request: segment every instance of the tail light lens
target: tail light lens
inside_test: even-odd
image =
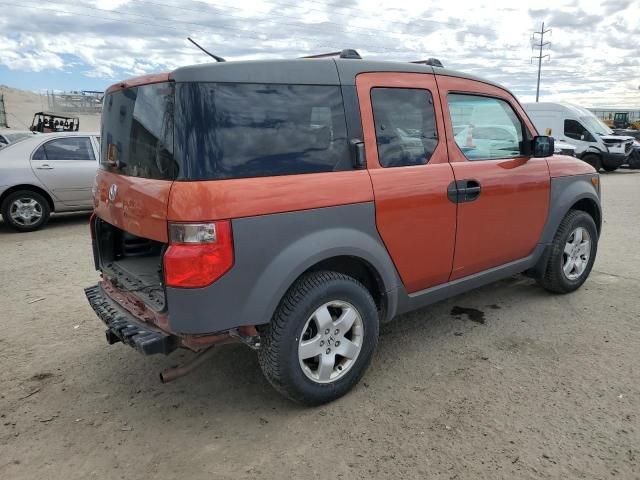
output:
[[[163,257],[164,266],[165,282],[168,287],[189,288],[199,288],[209,285],[221,277],[233,266],[234,257],[232,233],[230,221],[220,221],[211,223],[197,223],[189,224],[183,223],[169,224],[169,230],[170,244]]]

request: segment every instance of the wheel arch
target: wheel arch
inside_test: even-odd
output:
[[[379,271],[369,262],[361,257],[346,255],[338,255],[321,260],[308,268],[300,275],[296,279],[293,283],[297,282],[303,275],[312,272],[327,270],[343,274],[351,277],[359,281],[369,292],[373,298],[380,313],[380,318],[386,318],[389,301],[384,281]]]
[[[551,178],[550,207],[546,225],[542,234],[541,243],[549,244],[551,243],[562,220],[571,209],[575,209],[584,211],[593,217],[599,233],[601,229],[602,217],[599,194],[592,182],[593,175],[579,175]]]
[[[591,216],[595,222],[598,233],[600,236],[601,229],[602,215],[600,209],[598,205],[593,199],[589,197],[585,197],[577,201],[571,206],[569,210],[578,210],[583,211]]]
[[[44,189],[35,185],[29,184],[21,184],[19,185],[15,185],[9,188],[3,192],[0,196],[0,206],[4,203],[5,199],[11,194],[17,191],[21,191],[26,190],[35,192],[41,195],[46,199],[49,206],[51,212],[55,212],[55,204],[50,194]]]

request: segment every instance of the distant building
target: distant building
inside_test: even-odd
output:
[[[606,107],[599,107],[595,108],[587,108],[592,112],[599,118],[603,120],[614,120],[614,114],[620,112],[629,112],[629,121],[632,122],[640,120],[640,108]]]

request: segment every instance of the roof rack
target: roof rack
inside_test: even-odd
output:
[[[442,63],[439,59],[435,58],[429,58],[426,60],[413,61],[409,63],[418,64],[422,64],[437,67],[444,68],[443,64]]]
[[[343,49],[342,51],[332,52],[313,55],[301,57],[302,58],[311,59],[326,58],[338,56],[339,58],[346,59],[363,59],[355,49]]]

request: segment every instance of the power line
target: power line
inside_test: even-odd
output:
[[[147,20],[165,21],[173,23],[179,23],[191,26],[203,27],[200,29],[189,29],[192,31],[203,33],[205,30],[219,35],[220,31],[233,30],[241,33],[241,35],[224,33],[225,35],[243,39],[250,38],[265,42],[264,38],[241,28],[227,25],[223,26],[213,26],[209,24],[172,19],[157,16],[153,17],[135,13],[123,12],[116,10],[102,9],[97,7],[77,5],[78,7],[113,15],[119,15],[130,16]],[[0,1],[0,5],[5,5],[17,8],[26,8],[49,11],[69,15],[86,17],[109,21],[113,21],[173,30],[183,33],[187,33],[186,29],[176,27],[167,25],[143,21],[104,17],[103,15],[94,15],[87,13],[83,13],[26,4],[16,4]],[[358,42],[362,48],[375,52],[398,53],[407,53],[407,50],[394,49],[377,45],[369,45]],[[328,45],[320,43],[317,40],[303,37],[296,35],[296,39],[309,42],[320,48],[336,48],[336,45]],[[308,29],[309,25],[303,24],[290,24],[294,27]],[[402,35],[415,39],[415,35],[397,32]],[[247,17],[241,17],[245,20],[249,20]],[[277,19],[270,17],[266,18],[275,20]],[[158,2],[147,2],[152,3],[160,4]],[[70,5],[64,5],[65,9]],[[222,17],[226,14],[218,14]],[[342,32],[341,33],[348,34],[348,32]]]
[[[220,36],[223,31],[225,36],[230,36],[241,39],[251,38],[263,42],[267,41],[264,36],[259,36],[247,30],[229,25],[219,26],[156,16],[152,17],[135,13],[123,12],[116,10],[103,9],[96,7],[78,5],[78,7],[101,12],[111,15],[120,15],[131,16],[146,20],[153,20],[163,22],[180,23],[191,26],[203,27],[199,29],[192,29],[178,28],[174,26],[137,20],[109,17],[102,15],[92,15],[88,13],[83,13],[25,4],[25,3],[18,4],[0,1],[0,5],[5,5],[17,8],[25,8],[49,11],[69,15],[94,18],[104,21],[127,23],[177,31],[183,34],[193,32],[212,32]],[[369,45],[358,42],[360,48],[374,52],[397,53],[406,54],[411,51],[418,51],[414,48],[400,49],[389,48],[378,45]],[[336,49],[342,45],[329,45],[323,44],[314,39],[302,37],[296,34],[296,39],[314,45],[318,48]],[[152,4],[161,5],[180,10],[197,11],[193,9],[187,9],[169,4],[146,0],[133,0]],[[414,39],[418,36],[407,33],[378,30],[385,33],[396,33]],[[306,24],[290,24],[297,28],[309,29],[310,25]],[[241,34],[229,34],[227,30],[235,30]],[[266,16],[267,20],[280,20],[273,17]],[[220,16],[231,16],[226,14],[215,13]],[[246,21],[252,18],[239,17]],[[71,5],[64,4],[65,9]],[[340,32],[346,34],[350,32]],[[439,23],[437,20],[432,22]]]
[[[532,47],[539,47],[539,52],[538,56],[531,57],[533,62],[533,58],[538,60],[538,73],[537,77],[536,100],[537,104],[539,100],[539,95],[541,75],[541,67],[543,58],[547,58],[550,60],[550,54],[543,55],[543,48],[550,45],[550,42],[544,42],[544,34],[551,32],[551,29],[545,30],[544,22],[542,22],[541,30],[538,32],[534,32],[532,38],[535,42],[536,35],[540,35],[540,43],[534,43]]]
[[[420,19],[420,22],[452,27],[467,32],[479,35],[486,36],[487,32],[495,32],[495,29],[471,29],[467,27],[462,27],[456,23],[430,19]],[[381,28],[348,25],[349,29],[362,30],[368,32],[378,32],[386,34],[393,34],[409,36],[416,36],[411,34]],[[198,13],[202,13],[201,11],[193,8],[187,8],[181,5],[176,5],[147,0],[132,0],[130,1],[168,7],[177,10],[188,11]],[[306,12],[311,11],[326,14],[327,10],[307,7],[297,4],[281,2],[274,2],[274,5],[286,6],[301,9]],[[193,3],[199,3],[209,7],[214,6],[237,11],[243,11],[242,9],[214,2],[205,2],[201,0],[193,0]],[[280,15],[276,17],[267,16],[262,18],[271,20],[290,19],[295,19],[295,17],[284,15]],[[226,13],[215,12],[216,15],[239,18],[247,20],[247,16],[233,15]],[[324,24],[332,24],[343,28],[348,26],[342,23],[327,20],[321,22]],[[335,6],[330,8],[340,8],[351,12],[355,7]],[[306,28],[314,26],[311,24],[296,24],[296,26],[304,25]],[[310,3],[322,4],[322,2],[312,2]],[[260,13],[270,13],[268,12],[260,11]],[[379,37],[376,35],[369,35],[374,36]]]

